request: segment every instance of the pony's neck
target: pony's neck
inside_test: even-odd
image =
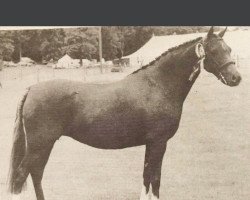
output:
[[[196,44],[200,41],[195,41],[186,47],[184,47],[172,52],[170,56],[162,59],[159,63],[158,70],[158,74],[160,78],[159,80],[162,85],[165,88],[171,91],[170,93],[173,98],[174,95],[178,99],[182,100],[184,101],[196,79],[199,75],[200,71],[199,69],[193,76],[191,80],[190,79],[191,74],[194,72],[194,67],[196,67],[199,61],[199,59],[197,55],[196,54],[195,50]],[[169,83],[171,82],[172,84]]]
[[[195,52],[196,44],[201,40],[197,39],[192,41],[187,44],[182,45],[167,53],[158,59],[153,65],[148,67],[145,69],[141,70],[142,74],[147,77],[149,81],[153,81],[164,91],[165,89],[165,94],[167,98],[179,100],[183,102],[188,94],[193,84],[197,78],[200,72],[200,70],[197,71],[197,73],[193,74],[192,80],[189,80],[190,76],[194,71],[194,66],[198,65],[199,59]]]

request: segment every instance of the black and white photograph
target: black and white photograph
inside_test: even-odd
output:
[[[166,200],[246,200],[250,199],[250,51],[250,27],[246,26],[0,26],[0,200]]]

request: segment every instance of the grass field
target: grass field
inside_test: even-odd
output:
[[[181,200],[247,200],[250,196],[250,118],[250,66],[250,59],[242,59],[240,68],[243,78],[242,83],[237,87],[231,88],[224,85],[206,72],[202,72],[191,91],[185,103],[182,118],[178,132],[168,143],[167,151],[164,157],[160,194],[162,199]],[[142,175],[144,155],[144,147],[131,148],[120,150],[101,150],[89,147],[63,136],[55,145],[45,170],[43,184],[46,200],[69,200],[96,199],[106,200],[113,199],[126,200],[139,199],[142,182]],[[15,78],[3,82],[4,87],[0,91],[0,178],[0,200],[6,200],[10,198],[6,191],[6,183],[12,139],[13,124],[18,100],[26,87],[36,82],[36,76],[24,76],[23,79]],[[22,194],[24,200],[34,200],[35,196],[30,177],[28,177],[28,189]],[[125,74],[112,74],[108,73],[103,75],[96,75],[101,81],[121,79]],[[79,71],[75,71],[71,78],[81,77]],[[61,70],[62,76],[68,77],[70,72]],[[87,81],[95,81],[95,75],[91,75]]]

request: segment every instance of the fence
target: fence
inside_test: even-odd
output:
[[[111,71],[112,67],[103,67],[103,74],[99,67],[87,68],[64,69],[53,69],[52,67],[48,67],[43,65],[37,65],[30,67],[20,67],[22,66],[5,68],[0,72],[0,81],[3,86],[14,81],[18,83],[24,83],[25,85],[29,85],[44,81],[56,79],[64,79],[80,81],[85,82],[90,82],[94,81],[96,82],[101,81],[99,82],[106,81],[110,81],[122,78],[128,73],[134,69],[132,67],[128,67],[122,71],[124,73],[112,73]]]
[[[30,67],[20,67],[22,66],[5,68],[0,72],[0,82],[4,85],[9,82],[14,81],[27,82],[27,84],[34,84],[39,82],[51,80],[56,79],[64,79],[80,81],[85,82],[98,81],[102,81],[106,80],[110,81],[117,80],[123,77],[134,70],[134,67],[125,67],[122,73],[111,73],[112,66],[110,67],[105,66],[103,69],[103,75],[99,67],[87,68],[65,69],[54,69],[50,67],[42,65],[37,65]],[[233,59],[234,59],[238,67],[242,67],[245,63],[249,61],[249,58],[242,58],[237,55],[233,55]]]

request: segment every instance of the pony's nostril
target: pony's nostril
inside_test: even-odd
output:
[[[238,80],[237,76],[232,75],[234,76],[232,76],[232,81],[235,82],[237,82],[237,78]]]
[[[232,77],[232,81],[235,83],[239,83],[241,81],[241,77],[240,76],[236,76],[234,74]]]

